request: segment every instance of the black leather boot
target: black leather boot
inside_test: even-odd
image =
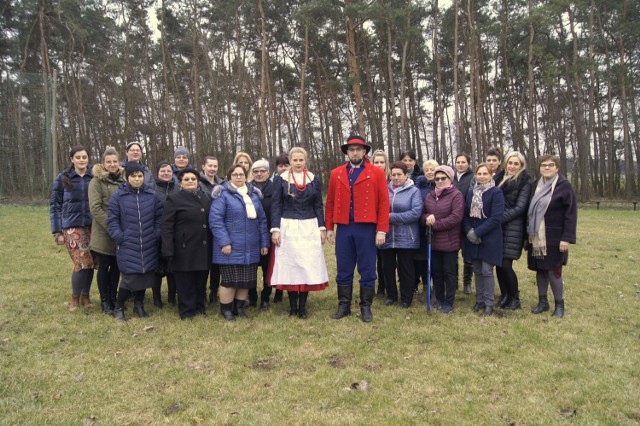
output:
[[[539,296],[539,304],[530,311],[534,314],[539,314],[543,312],[549,311],[550,307],[548,302],[547,295],[543,295],[545,296]]]
[[[136,315],[141,318],[145,317],[149,316],[148,315],[144,309],[144,305],[143,301],[134,301],[134,306],[133,310]]]
[[[496,303],[495,306],[497,308],[503,309],[510,301],[510,299],[507,293],[502,293]]]
[[[510,300],[508,304],[504,306],[504,309],[510,310],[514,310],[521,309],[521,306],[519,296],[519,292],[516,292],[516,295],[510,298]]]
[[[247,316],[245,310],[245,302],[244,300],[234,299],[236,315],[239,317],[243,318],[247,318]]]
[[[484,311],[486,307],[485,303],[483,302],[476,302],[473,307],[473,311],[476,312]]]
[[[297,316],[298,314],[298,292],[289,291],[287,292],[290,305],[290,311],[289,316]]]
[[[283,290],[276,290],[275,293],[273,301],[273,303],[281,303],[283,300]]]
[[[352,284],[348,285],[338,285],[337,287],[338,299],[339,303],[337,312],[329,316],[333,319],[340,319],[351,314],[351,303],[352,299],[353,285]]]
[[[233,303],[228,303],[226,304],[220,303],[220,310],[221,314],[226,321],[235,321],[236,319],[232,312],[232,307]]]
[[[298,297],[299,306],[298,307],[298,317],[301,319],[307,319],[307,315],[306,304],[309,292],[299,292]]]
[[[564,305],[564,300],[555,300],[555,308],[553,314],[552,312],[552,317],[562,318],[564,315],[564,310],[565,312]]]
[[[113,311],[113,315],[117,320],[122,321],[127,321],[124,314],[124,309],[120,304],[116,303],[116,304]]]
[[[494,310],[492,306],[485,306],[484,311],[483,310],[482,316],[492,316]]]
[[[375,291],[374,287],[364,287],[360,286],[360,301],[361,317],[362,321],[367,322],[371,322],[373,318],[372,314],[371,307],[373,300]]]

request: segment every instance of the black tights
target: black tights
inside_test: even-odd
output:
[[[507,295],[512,298],[517,298],[519,289],[517,276],[513,268],[513,259],[503,259],[502,267],[496,267],[496,275],[499,283],[500,291],[502,295]]]
[[[126,301],[130,296],[133,292],[134,302],[143,302],[145,295],[145,290],[133,291],[126,289],[120,288],[118,295],[118,304],[120,307],[124,307]]]

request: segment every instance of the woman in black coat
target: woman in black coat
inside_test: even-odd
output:
[[[557,317],[563,317],[565,311],[563,292],[562,267],[567,264],[568,258],[569,244],[576,244],[577,212],[576,194],[568,180],[559,173],[559,157],[552,155],[544,155],[537,159],[541,176],[532,186],[533,193],[528,211],[528,222],[527,229],[529,237],[528,254],[528,265],[529,269],[536,271],[536,279],[538,288],[539,302],[531,313],[538,314],[549,310],[547,294],[550,284],[555,300],[555,309],[552,316]]]
[[[208,216],[211,202],[209,197],[200,189],[198,173],[194,169],[186,168],[178,172],[178,178],[180,190],[168,196],[166,201],[162,219],[161,231],[162,239],[162,254],[175,278],[178,297],[178,306],[180,318],[186,319],[205,314],[206,286],[211,259],[211,235],[208,224]]]
[[[513,268],[513,261],[520,258],[524,242],[527,209],[531,190],[530,178],[526,170],[525,157],[515,150],[504,157],[504,173],[501,179],[497,184],[502,189],[505,202],[505,208],[502,222],[503,236],[503,258],[502,265],[496,267],[496,273],[501,293],[500,297],[496,303],[496,307],[512,310],[521,309],[519,297],[518,279]]]

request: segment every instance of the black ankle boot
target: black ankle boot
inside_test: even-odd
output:
[[[120,305],[116,303],[116,304],[113,311],[113,315],[117,320],[122,321],[127,321],[124,314],[124,308]]]
[[[114,310],[110,303],[109,299],[105,297],[106,298],[101,298],[101,308],[104,313],[109,315],[113,315],[114,314]]]
[[[236,299],[234,300],[236,316],[246,318],[247,316],[245,310],[245,301],[243,300]]]
[[[145,317],[149,316],[148,315],[144,309],[144,303],[141,301],[134,301],[134,306],[133,310],[136,315],[141,318]]]
[[[473,307],[473,311],[476,312],[484,311],[484,310],[486,307],[485,303],[483,302],[476,302]]]
[[[519,291],[518,293],[517,291],[516,296],[510,298],[510,300],[508,304],[504,306],[504,309],[510,310],[514,310],[521,309],[521,306],[519,296]]]
[[[548,302],[547,295],[543,295],[545,296],[539,296],[539,304],[530,311],[534,314],[539,314],[543,312],[549,311],[550,307]]]
[[[276,290],[275,293],[273,301],[273,303],[281,303],[283,300],[283,290]]]
[[[176,295],[177,291],[176,288],[175,283],[173,280],[173,278],[169,278],[167,275],[168,298],[168,303],[174,306],[176,305]]]
[[[505,294],[501,294],[498,300],[495,305],[496,309],[497,308],[503,309],[510,301],[510,297],[507,295],[509,294],[503,293]]]
[[[333,319],[340,319],[351,314],[351,310],[350,308],[352,299],[353,285],[337,285],[337,291],[339,304],[338,305],[338,309],[336,313],[329,316]]]
[[[298,314],[298,292],[289,291],[287,292],[290,305],[290,311],[289,316],[297,316]]]
[[[298,310],[298,317],[301,319],[307,319],[307,315],[306,304],[308,296],[308,292],[300,292],[298,296],[299,303]]]
[[[223,317],[226,321],[235,321],[236,319],[232,311],[233,307],[233,303],[225,303],[227,304],[220,303],[220,312]]]
[[[373,287],[360,287],[360,298],[361,318],[363,322],[371,322],[373,318],[372,314],[371,307],[373,301],[375,290]]]
[[[564,300],[555,300],[555,308],[553,314],[552,312],[552,317],[562,318],[564,315],[565,308],[564,307]]]

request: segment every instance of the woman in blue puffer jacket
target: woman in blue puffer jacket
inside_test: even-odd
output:
[[[246,317],[244,307],[250,288],[255,288],[257,283],[257,268],[260,261],[260,256],[268,254],[269,238],[267,230],[267,219],[260,200],[261,192],[252,185],[246,183],[248,172],[243,166],[236,164],[227,171],[227,182],[215,187],[212,194],[213,199],[209,215],[209,224],[213,237],[213,263],[219,265],[222,279],[219,291],[219,297],[222,316],[228,321],[235,321],[235,316]],[[235,312],[233,307],[235,301]]]
[[[70,312],[76,311],[79,304],[88,307],[92,306],[89,295],[94,273],[94,258],[90,251],[90,242],[92,218],[90,211],[88,193],[89,185],[92,178],[92,167],[89,163],[89,156],[87,150],[81,146],[76,146],[70,150],[69,156],[72,164],[57,176],[53,185],[50,200],[50,215],[51,231],[54,235],[56,244],[65,245],[74,264],[71,280],[72,284],[72,298],[69,307]]]
[[[116,244],[116,254],[118,266],[122,274],[117,302],[114,311],[115,318],[125,322],[124,309],[124,303],[133,292],[134,300],[134,312],[140,317],[146,317],[144,302],[145,289],[153,286],[156,271],[159,265],[159,252],[160,228],[163,206],[162,202],[157,198],[154,191],[144,183],[144,166],[138,163],[130,162],[125,166],[126,182],[122,183],[110,199],[108,210],[108,230],[109,234]]]
[[[394,162],[391,166],[391,181],[388,186],[390,203],[390,229],[386,236],[386,242],[381,248],[384,277],[387,297],[384,304],[388,306],[396,302],[398,298],[398,290],[396,286],[396,269],[397,269],[400,282],[400,289],[401,307],[408,308],[411,304],[414,293],[415,270],[414,265],[414,254],[420,245],[419,228],[419,221],[422,211],[422,199],[420,191],[408,177],[408,167],[402,162]]]

